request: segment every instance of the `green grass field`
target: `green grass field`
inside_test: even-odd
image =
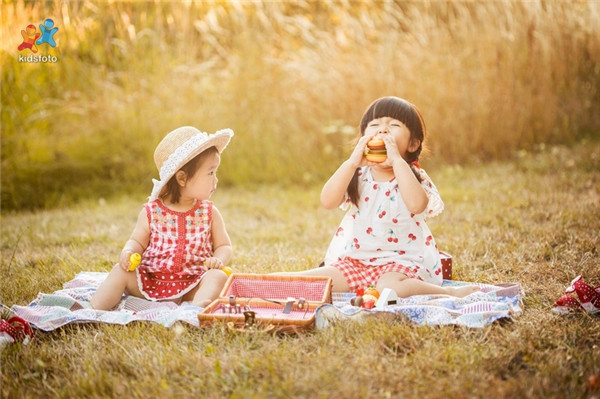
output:
[[[371,320],[364,323],[346,323],[296,336],[258,336],[232,335],[222,328],[202,329],[178,324],[168,330],[158,325],[137,323],[125,326],[83,324],[68,326],[49,333],[38,332],[30,345],[8,345],[0,353],[2,398],[65,397],[127,397],[300,398],[477,397],[596,398],[600,393],[589,381],[600,374],[600,317],[583,314],[558,316],[550,312],[554,302],[578,273],[594,286],[600,284],[600,142],[585,141],[573,146],[541,146],[530,152],[520,152],[508,161],[437,167],[429,170],[445,201],[447,210],[429,223],[440,247],[454,256],[454,279],[488,283],[519,282],[524,289],[523,314],[511,321],[498,322],[481,329],[449,327],[416,327],[398,322]],[[45,211],[2,213],[0,299],[6,305],[29,303],[38,293],[55,291],[80,271],[108,271],[129,234],[144,197],[93,199],[73,206]],[[252,189],[220,189],[213,198],[224,217],[234,244],[233,266],[237,271],[262,273],[280,270],[300,270],[317,265],[343,213],[322,210],[318,202],[320,187],[304,188],[265,186]]]
[[[473,160],[502,159],[519,150],[527,150],[538,144],[570,144],[587,137],[597,137],[600,126],[600,2],[594,0],[572,1],[514,0],[480,1],[248,1],[228,0],[186,1],[23,1],[1,0],[0,76],[2,148],[1,202],[3,210],[46,209],[76,202],[89,197],[146,191],[149,178],[157,176],[151,155],[162,137],[177,126],[192,125],[210,133],[229,126],[236,134],[220,168],[224,185],[252,188],[255,184],[319,185],[345,157],[361,117],[370,102],[381,96],[396,95],[411,101],[420,108],[429,132],[425,143],[435,161],[461,164]],[[17,51],[23,39],[20,33],[29,24],[39,24],[46,18],[53,18],[57,28],[55,48],[40,44],[39,54],[57,56],[55,64],[19,62],[19,57],[31,55],[30,50]]]

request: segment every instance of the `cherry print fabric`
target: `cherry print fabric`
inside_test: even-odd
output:
[[[443,203],[435,186],[425,171],[421,169],[422,185],[429,199],[428,207],[423,213],[416,215],[409,212],[403,201],[395,178],[384,182],[373,181],[370,167],[366,166],[359,169],[359,207],[352,204],[348,197],[340,207],[347,211],[332,239],[325,258],[325,264],[338,267],[343,271],[347,271],[347,258],[358,260],[362,266],[376,267],[398,265],[405,269],[408,277],[418,278],[424,281],[438,285],[442,284],[442,266],[436,243],[425,221],[427,217],[437,216],[443,209]],[[381,274],[374,274],[371,278],[379,278]],[[372,280],[369,284],[375,284],[378,280]]]
[[[177,212],[169,209],[158,199],[144,205],[150,225],[150,243],[144,252],[140,266],[136,270],[139,289],[147,300],[156,300],[177,299],[195,287],[200,281],[206,270],[203,265],[205,260],[213,255],[211,229],[213,203],[209,201],[197,201],[193,208],[186,212]]]

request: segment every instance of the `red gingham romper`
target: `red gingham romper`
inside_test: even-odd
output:
[[[169,209],[158,199],[144,205],[150,225],[150,242],[143,254],[141,264],[136,270],[139,289],[148,300],[163,300],[179,298],[199,284],[206,270],[203,264],[206,259],[213,255],[211,229],[213,203],[209,201],[197,201],[193,208],[186,212],[177,212]]]

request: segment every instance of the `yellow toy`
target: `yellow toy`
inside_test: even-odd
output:
[[[141,261],[141,255],[138,253],[133,253],[130,257],[130,265],[128,270],[130,271],[134,271],[139,265]]]
[[[220,269],[224,272],[225,272],[226,275],[229,276],[233,273],[233,269],[232,268],[228,266],[225,266]]]

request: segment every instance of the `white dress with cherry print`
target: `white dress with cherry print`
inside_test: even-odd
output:
[[[437,189],[425,171],[421,169],[422,185],[429,199],[427,209],[421,214],[411,214],[403,201],[395,178],[385,182],[377,182],[373,180],[370,166],[360,168],[358,181],[359,207],[352,204],[347,196],[340,208],[347,211],[329,246],[325,259],[325,265],[333,265],[336,261],[346,258],[355,259],[368,266],[381,266],[392,262],[411,268],[417,277],[424,281],[438,285],[442,284],[442,267],[436,243],[425,221],[429,217],[435,216],[443,211],[444,206]]]

